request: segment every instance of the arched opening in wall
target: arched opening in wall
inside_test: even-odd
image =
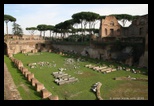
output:
[[[113,36],[114,36],[114,29],[110,29],[110,35]]]
[[[85,54],[89,57],[90,56],[88,51],[85,51]]]
[[[8,44],[4,43],[4,55],[7,55],[7,45]]]
[[[105,27],[105,35],[107,35],[107,29]]]
[[[35,47],[35,49],[38,49],[38,44],[36,44]]]
[[[46,45],[42,43],[41,45],[44,49],[45,46]]]

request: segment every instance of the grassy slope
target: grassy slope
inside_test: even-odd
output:
[[[40,94],[36,92],[34,87],[31,86],[31,85],[27,80],[20,72],[21,71],[17,70],[17,67],[16,69],[10,59],[6,56],[4,56],[4,60],[12,77],[16,86],[17,86],[17,90],[18,89],[23,100],[39,100],[41,99]]]
[[[127,76],[129,75],[133,77],[139,77],[143,78],[147,77],[147,76],[139,74],[134,74],[130,72],[123,71],[119,71],[113,72],[106,74],[99,73],[92,70],[84,67],[85,64],[89,64],[89,62],[80,62],[80,69],[76,70],[75,70],[71,67],[70,66],[70,70],[66,70],[65,72],[79,79],[79,82],[68,84],[66,84],[59,86],[55,83],[54,82],[53,83],[54,79],[53,75],[50,74],[53,72],[58,71],[58,68],[64,67],[64,59],[67,58],[56,54],[43,52],[45,53],[40,55],[26,56],[23,54],[19,54],[15,55],[15,58],[21,59],[24,64],[24,66],[28,68],[35,76],[39,81],[43,83],[48,90],[54,95],[58,95],[61,100],[66,100],[64,99],[71,100],[95,100],[96,98],[95,94],[94,93],[90,91],[91,86],[98,81],[102,83],[101,92],[103,98],[106,99],[111,99],[109,98],[114,97],[117,95],[122,97],[126,97],[130,96],[126,93],[129,93],[124,91],[127,89],[130,89],[129,91],[130,92],[134,91],[133,90],[145,88],[145,93],[139,92],[141,91],[135,93],[135,96],[141,96],[147,99],[148,92],[147,91],[148,87],[148,83],[146,82],[132,81],[134,82],[122,81],[116,81],[112,79],[115,77],[123,76]],[[26,65],[29,63],[38,62],[41,61],[46,61],[51,62],[56,61],[54,62],[58,65],[55,67],[50,67],[52,68],[44,67],[42,69],[38,68],[31,69]],[[114,92],[118,91],[118,90],[120,89],[122,93],[117,94]],[[76,74],[76,71],[80,71],[84,73],[82,74]],[[135,87],[137,86],[140,85],[140,88]],[[131,89],[132,87],[136,88],[137,89]],[[131,83],[131,88],[129,88],[129,86]],[[115,93],[116,94],[116,95],[115,95],[111,95]],[[122,85],[126,84],[125,85],[125,86]]]

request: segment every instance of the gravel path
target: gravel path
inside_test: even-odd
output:
[[[14,82],[10,73],[8,70],[8,69],[5,63],[4,64],[4,100],[22,100],[22,97],[21,99],[20,94],[17,89],[15,84],[14,83]]]

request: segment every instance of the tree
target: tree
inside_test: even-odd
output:
[[[34,35],[34,32],[38,29],[35,27],[27,27],[26,30],[28,30],[31,35]]]
[[[47,28],[50,32],[50,39],[51,37],[51,31],[53,31],[54,27],[53,25],[47,25]]]
[[[41,24],[37,26],[37,30],[41,31],[40,32],[40,36],[42,36],[42,32],[44,28],[44,24]]]
[[[11,22],[15,22],[16,20],[17,19],[13,17],[13,16],[4,14],[4,20],[6,24],[6,32],[8,35],[8,22],[10,21]]]
[[[41,24],[37,26],[37,30],[41,31],[40,32],[40,36],[42,36],[41,33],[42,35],[42,31],[44,31],[44,36],[42,37],[45,37],[45,31],[49,30],[48,29],[48,26],[45,24]]]
[[[95,26],[95,23],[94,22],[101,17],[100,16],[100,15],[96,13],[90,12],[78,12],[80,13],[73,14],[72,17],[75,21],[76,19],[76,21],[81,23],[82,34],[83,36],[83,31],[85,34],[87,24],[89,23],[89,29],[92,29],[92,26]],[[83,42],[83,38],[82,36],[82,40]],[[84,30],[83,28],[84,25]]]
[[[63,22],[61,22],[55,25],[56,32],[57,31],[61,33],[61,35],[62,41],[64,37],[63,32],[63,26],[64,28]]]
[[[22,35],[23,33],[23,31],[19,24],[15,23],[13,23],[13,26],[12,31],[14,35]]]

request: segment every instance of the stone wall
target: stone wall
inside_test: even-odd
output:
[[[100,38],[107,37],[132,37],[130,36],[137,37],[145,37],[148,31],[148,14],[146,15],[141,16],[131,22],[133,23],[128,27],[123,27],[119,24],[117,19],[113,16],[106,16],[105,19],[102,19],[100,25],[100,29],[99,34],[100,32]]]
[[[146,34],[145,41],[145,50],[143,54],[140,58],[139,63],[139,67],[148,67],[148,34]]]
[[[67,51],[74,51],[80,54],[81,54],[81,53],[84,49],[85,48],[89,46],[79,45],[64,45],[56,44],[52,44],[53,47],[60,50],[60,51],[64,51],[62,50]]]
[[[36,49],[39,51],[47,51],[51,49],[52,47],[51,42],[46,40],[13,40],[9,39],[5,42],[7,46],[7,54],[12,53],[12,54],[16,54],[21,52],[23,53],[32,52]]]
[[[131,36],[136,37],[145,37],[148,31],[148,15],[143,15],[145,16],[141,16],[137,18],[137,19],[133,21],[131,25],[127,28],[123,28],[122,30],[123,36],[127,36],[127,37]]]

